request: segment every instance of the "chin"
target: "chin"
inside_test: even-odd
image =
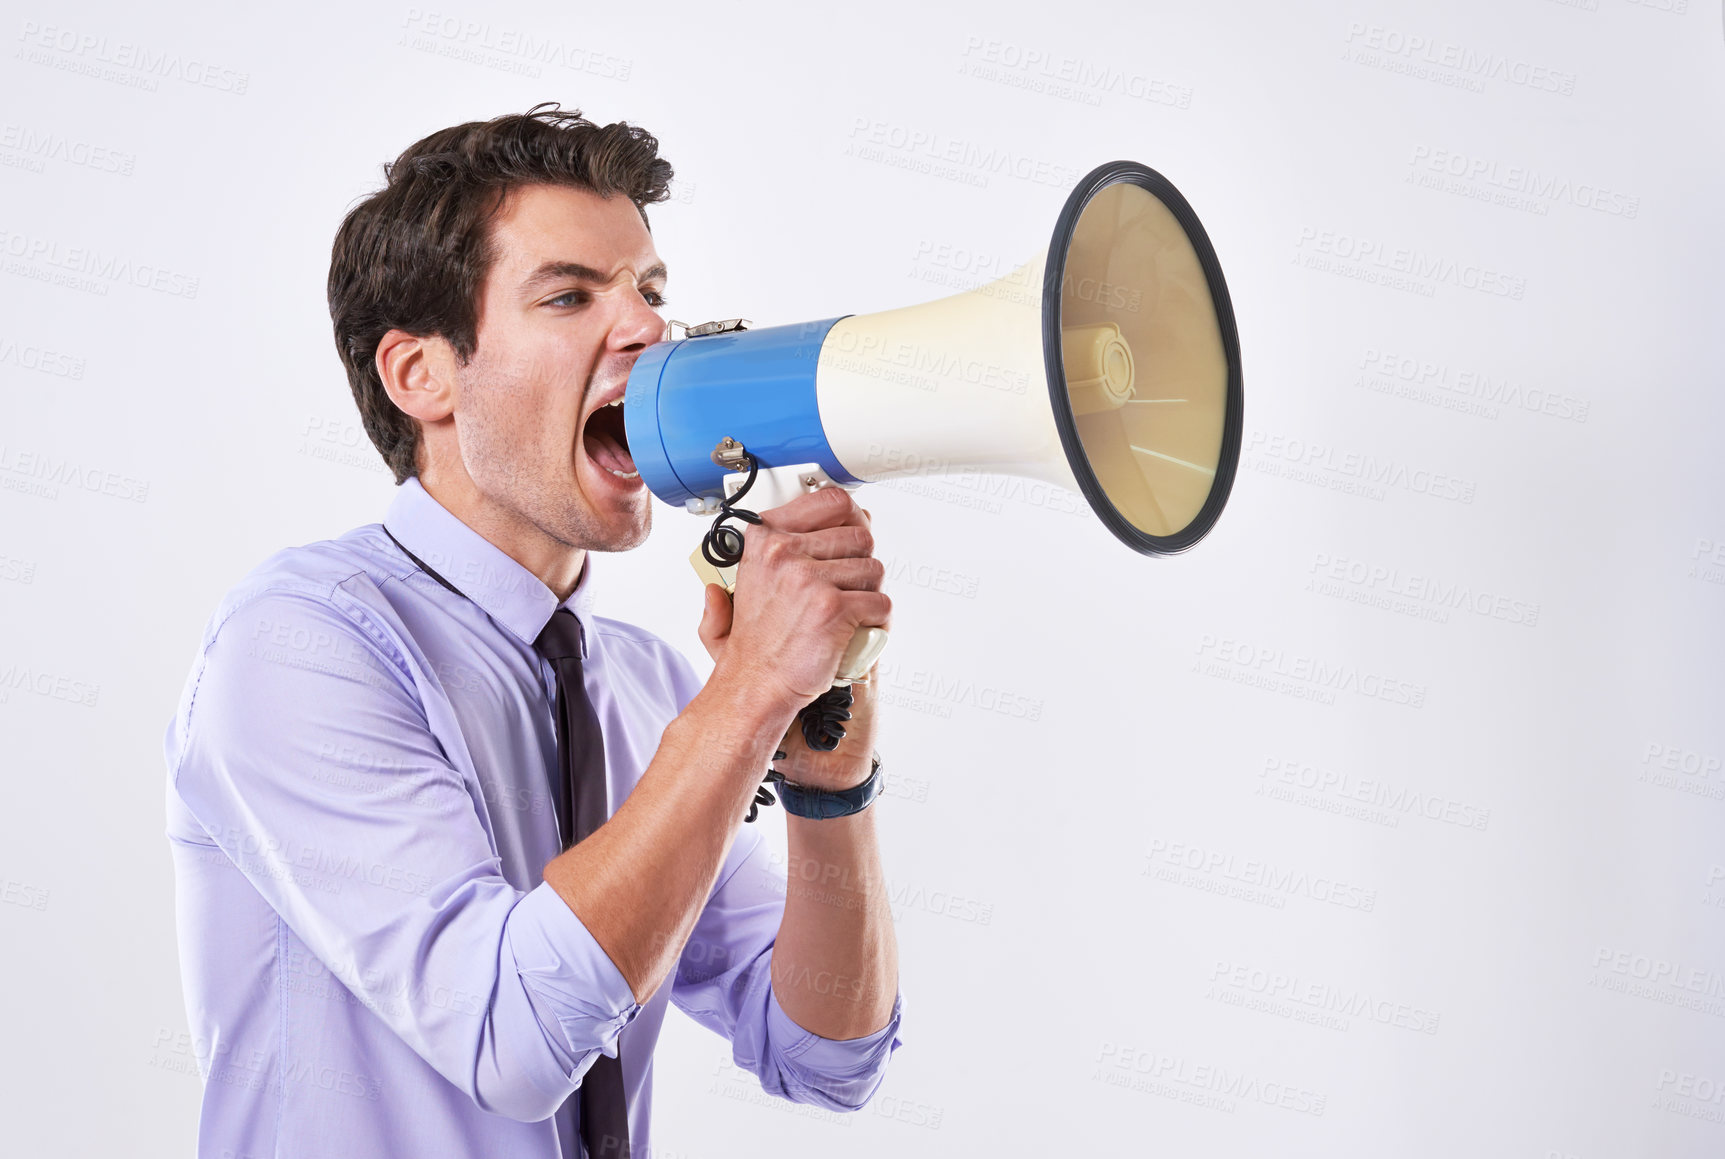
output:
[[[640,546],[648,539],[650,531],[650,520],[645,514],[638,523],[629,529],[614,536],[603,546],[596,546],[594,550],[610,552],[619,552],[631,550]]]
[[[641,546],[649,536],[651,528],[651,509],[649,499],[635,509],[626,512],[615,509],[603,510],[584,500],[578,510],[571,512],[570,542],[585,549],[606,552],[622,552]]]

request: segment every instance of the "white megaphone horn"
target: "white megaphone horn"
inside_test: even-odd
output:
[[[899,476],[977,471],[1033,478],[1079,492],[1116,538],[1142,553],[1167,554],[1185,550],[1209,532],[1226,502],[1238,461],[1242,413],[1241,361],[1231,302],[1213,247],[1189,204],[1164,177],[1141,164],[1119,160],[1093,170],[1073,189],[1056,223],[1049,248],[1014,272],[970,291],[912,307],[753,330],[740,320],[697,326],[643,351],[631,371],[622,406],[628,454],[653,495],[699,514],[723,512],[746,486],[746,509],[765,510],[823,485],[855,486]],[[721,518],[691,560],[703,579],[733,589],[742,536]],[[837,669],[836,687],[864,677],[886,643],[884,630],[860,629]]]

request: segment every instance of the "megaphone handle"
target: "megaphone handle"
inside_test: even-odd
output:
[[[851,700],[849,685],[864,681],[887,643],[888,633],[882,628],[870,626],[857,629],[840,658],[832,688],[803,711],[804,735],[811,748],[831,750],[843,735],[842,720],[848,719]],[[819,464],[805,463],[772,468],[755,468],[747,496],[754,508],[769,509],[826,486],[844,486],[832,479]],[[690,556],[691,565],[704,583],[718,583],[734,598],[737,565],[715,566],[707,557],[703,542]],[[726,476],[723,485],[728,501],[748,482],[749,472],[736,472]],[[711,513],[703,507],[698,513]]]

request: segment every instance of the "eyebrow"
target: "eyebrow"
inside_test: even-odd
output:
[[[571,261],[548,261],[543,263],[521,283],[520,290],[530,292],[539,287],[558,280],[570,279],[600,283],[608,282],[608,276],[597,270],[582,263]],[[657,264],[642,272],[637,284],[649,282],[655,279],[664,280],[669,278],[664,264]]]

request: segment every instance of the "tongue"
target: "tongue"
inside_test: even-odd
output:
[[[589,425],[586,432],[585,440],[589,456],[603,467],[627,474],[635,471],[635,465],[626,450],[607,432],[594,425]]]

